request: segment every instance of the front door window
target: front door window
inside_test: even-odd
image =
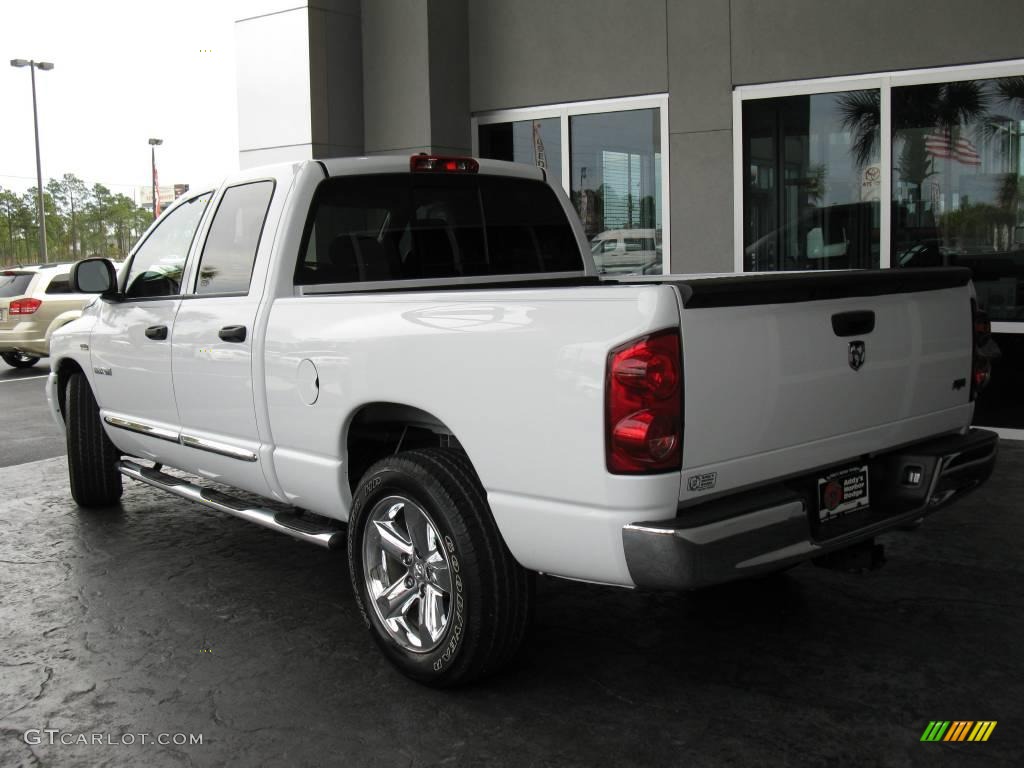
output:
[[[200,220],[213,193],[206,193],[186,201],[167,213],[137,249],[133,257],[125,285],[125,298],[147,298],[181,294],[181,282],[187,257]]]

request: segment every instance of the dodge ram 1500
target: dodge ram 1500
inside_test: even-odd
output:
[[[530,617],[534,573],[627,587],[685,590],[780,570],[805,560],[864,550],[880,532],[913,522],[987,479],[996,459],[998,436],[970,426],[976,393],[987,377],[968,270],[954,268],[749,275],[598,276],[579,221],[563,191],[538,168],[467,158],[418,155],[301,162],[248,170],[174,204],[145,234],[119,273],[104,259],[80,261],[71,277],[77,290],[101,294],[78,319],[53,335],[47,395],[57,423],[66,429],[72,495],[82,509],[119,503],[124,476],[317,545],[345,550],[355,594],[370,632],[389,659],[411,678],[442,687],[495,671],[518,650]]]

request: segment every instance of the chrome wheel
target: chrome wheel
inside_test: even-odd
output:
[[[371,601],[377,616],[391,638],[406,650],[425,654],[440,645],[450,619],[452,586],[449,556],[434,523],[424,509],[408,498],[392,495],[379,500],[371,511],[363,532],[363,575]]]

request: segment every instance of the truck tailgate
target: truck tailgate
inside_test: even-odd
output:
[[[972,331],[969,272],[961,269],[776,274],[676,281],[682,301],[682,336],[685,389],[683,472],[680,500],[694,502],[722,492],[839,463],[961,427],[969,422]]]

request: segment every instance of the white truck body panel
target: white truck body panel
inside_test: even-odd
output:
[[[92,333],[84,339],[88,352],[84,357],[83,369],[88,375],[98,402],[110,405],[113,410],[172,428],[180,423],[173,387],[170,345],[149,343],[144,334],[147,328],[162,325],[171,328],[181,299],[168,298],[156,301],[115,303],[99,301],[84,311],[89,314],[96,313],[96,322],[91,325]]]
[[[399,403],[426,411],[449,428],[472,458],[512,554],[525,566],[570,576],[620,583],[626,568],[621,556],[621,528],[628,518],[673,516],[679,487],[679,473],[640,478],[604,472],[603,392],[607,350],[623,341],[678,324],[676,292],[666,286],[607,286],[589,288],[495,289],[437,293],[310,296],[278,300],[272,308],[266,338],[266,386],[278,476],[290,504],[346,520],[350,502],[342,437],[351,418],[367,403]],[[300,363],[308,358],[316,366],[320,380],[319,399],[310,407],[300,396]],[[561,552],[555,565],[543,552]],[[302,328],[303,340],[297,344],[297,329]]]

